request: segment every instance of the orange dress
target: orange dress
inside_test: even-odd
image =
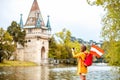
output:
[[[77,74],[79,75],[80,74],[87,74],[87,68],[84,64],[83,61],[85,60],[86,54],[82,53],[84,52],[76,53],[72,52],[73,57],[78,59]],[[81,59],[82,59],[82,60],[81,61]]]

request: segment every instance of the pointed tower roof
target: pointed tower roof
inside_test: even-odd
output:
[[[49,20],[49,16],[48,14],[48,18],[46,26],[48,29],[49,30],[51,30],[50,21]]]
[[[25,27],[31,28],[32,27],[36,27],[36,24],[38,28],[38,23],[41,24],[39,27],[42,26],[44,26],[44,22],[42,16],[38,5],[37,0],[33,0],[35,1],[33,3],[30,11],[26,22]]]
[[[19,23],[21,28],[23,28],[24,27],[22,18],[22,14],[20,14],[20,23]]]

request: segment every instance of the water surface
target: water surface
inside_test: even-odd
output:
[[[77,70],[76,66],[64,65],[51,65],[53,66],[44,65],[44,66],[28,67],[0,67],[0,80],[80,80],[79,76],[77,75],[76,74],[76,68]],[[95,65],[88,68],[87,80],[120,80],[120,75],[116,70],[115,68],[110,66],[104,65],[105,66],[101,65]]]

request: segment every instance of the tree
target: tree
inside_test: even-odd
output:
[[[60,50],[59,54],[61,54],[61,58],[64,59],[72,58],[71,53],[71,48],[73,48],[73,47],[77,49],[75,50],[80,50],[80,45],[78,41],[77,40],[73,41],[72,40],[71,33],[68,29],[67,31],[65,28],[60,32],[56,33],[57,41],[58,39],[58,45],[57,43],[58,47],[59,50],[58,51]]]
[[[87,0],[90,5],[93,5],[102,6],[106,13],[105,14],[102,20],[103,24],[103,26],[102,30],[101,35],[104,39],[105,41],[104,45],[106,46],[106,45],[110,47],[107,47],[106,52],[107,53],[106,56],[107,61],[112,65],[115,65],[120,66],[120,60],[119,62],[120,56],[119,58],[120,54],[120,46],[119,48],[120,44],[120,0],[96,0],[92,2],[90,1],[92,0]]]
[[[23,30],[21,29],[19,24],[17,24],[14,20],[9,27],[8,26],[7,30],[13,38],[13,41],[17,44],[18,43],[22,45],[23,47],[25,42],[25,37],[26,33],[25,30]]]
[[[2,29],[1,27],[0,29],[0,62],[3,62],[4,59],[9,59],[12,54],[15,50],[15,45],[14,45],[12,40],[13,40],[11,35],[10,37],[10,34]]]
[[[57,51],[57,45],[54,37],[52,36],[49,41],[49,55],[48,53],[49,58],[54,58],[58,55],[56,55]]]

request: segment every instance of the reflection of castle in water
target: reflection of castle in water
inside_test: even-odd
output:
[[[78,80],[80,79],[79,76],[76,75],[76,70],[77,70],[76,66],[70,65],[61,65],[51,66],[43,65],[45,66],[41,66],[27,67],[0,67],[0,80]],[[87,76],[87,80],[119,80],[120,78],[119,71],[119,67],[115,67],[106,65],[102,66],[96,65],[95,65],[88,67],[89,70]]]
[[[50,37],[51,27],[50,28],[49,15],[48,18],[47,22],[46,27],[42,17],[37,1],[38,0],[34,0],[26,22],[25,25],[23,25],[22,16],[21,14],[20,24],[21,28],[25,30],[26,31],[26,35],[25,39],[26,39],[25,47],[23,48],[22,46],[18,45],[17,48],[18,46],[17,53],[17,57],[16,55],[17,60],[26,61],[30,61],[34,62],[38,64],[45,63],[47,63],[46,59],[48,58],[49,41],[48,41]]]
[[[49,71],[47,66],[38,66],[36,67],[11,67],[7,68],[9,67],[2,68],[1,73],[2,74],[4,74],[4,76],[0,75],[0,80],[8,80],[9,77],[9,80],[48,80],[49,78]]]

